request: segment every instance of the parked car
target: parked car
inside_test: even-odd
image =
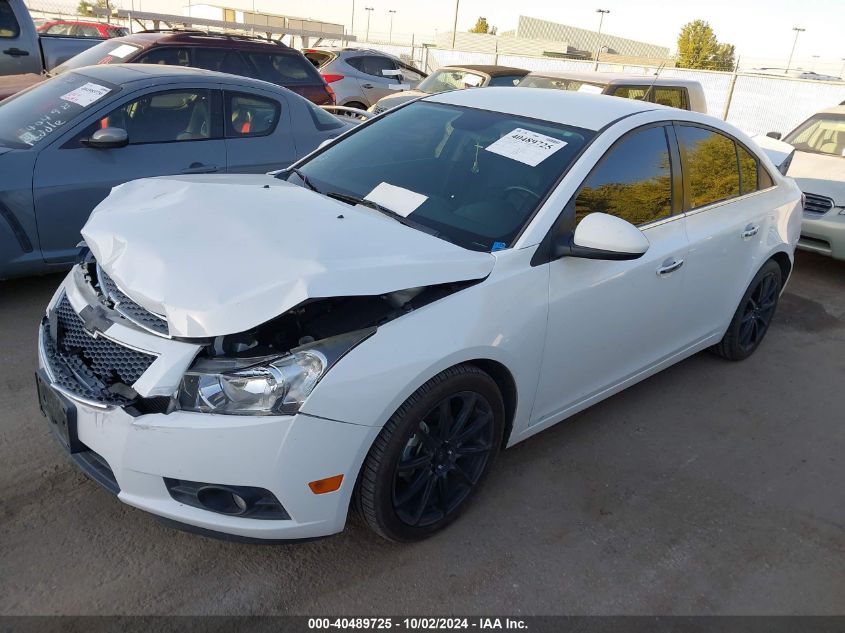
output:
[[[37,26],[37,30],[40,34],[69,36],[74,37],[84,37],[104,39],[119,37],[130,34],[129,28],[99,22],[68,20],[48,20]]]
[[[387,96],[379,100],[375,105],[370,108],[370,112],[378,114],[399,105],[424,96],[459,89],[482,87],[508,87],[515,86],[529,71],[513,67],[486,65],[467,65],[465,66],[449,66],[441,67],[419,84],[415,90],[408,90],[401,93]]]
[[[805,196],[801,238],[798,243],[798,248],[845,260],[845,105],[839,105],[813,115],[784,137],[783,141],[794,149],[794,155],[786,173],[795,179]],[[781,133],[773,132],[768,135],[779,140]]]
[[[334,93],[320,75],[299,51],[277,42],[249,36],[205,33],[197,31],[157,31],[138,33],[105,41],[60,65],[52,71],[53,75],[92,65],[103,65],[115,63],[140,63],[194,67],[264,80],[287,88],[307,98],[318,105],[334,105]],[[0,98],[9,95],[0,80]],[[35,81],[44,80],[36,77]]]
[[[701,85],[698,81],[668,77],[653,77],[638,75],[596,72],[543,71],[530,73],[519,82],[519,87],[556,89],[609,95],[631,99],[647,101],[671,107],[705,113],[707,109],[706,99]]]
[[[97,44],[97,38],[69,37],[50,35],[39,35],[23,0],[0,0],[0,76],[26,74],[38,75],[46,70],[50,70],[79,53]]]
[[[206,534],[269,540],[324,536],[342,530],[351,503],[375,532],[399,542],[423,538],[454,521],[483,482],[501,450],[701,350],[711,348],[732,361],[751,356],[764,338],[791,270],[800,228],[800,192],[743,133],[719,119],[637,101],[555,91],[491,88],[434,94],[371,119],[276,176],[185,176],[135,181],[115,188],[81,230],[87,246],[51,301],[41,325],[38,386],[42,409],[79,466],[125,502]]]
[[[73,262],[81,228],[92,209],[107,196],[112,187],[135,178],[173,174],[264,172],[286,166],[350,126],[288,90],[260,81],[194,69],[140,65],[105,65],[70,71],[27,90],[0,103],[0,279],[64,269]],[[238,215],[249,208],[238,204],[231,211]]]
[[[312,48],[304,50],[305,56],[317,67],[324,78],[333,87],[339,105],[365,110],[386,95],[416,87],[427,75],[396,57],[376,50],[348,48],[330,48],[322,49]]]

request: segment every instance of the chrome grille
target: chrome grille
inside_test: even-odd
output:
[[[804,211],[819,214],[824,214],[830,211],[834,206],[834,201],[830,198],[815,194],[805,193]]]
[[[96,268],[101,291],[105,298],[114,304],[114,309],[120,314],[148,331],[165,336],[169,336],[169,330],[167,322],[163,316],[150,312],[138,304],[126,295],[99,265]]]
[[[43,359],[56,386],[71,394],[93,403],[119,405],[127,404],[130,400],[119,386],[132,386],[156,359],[155,355],[131,349],[102,336],[94,336],[86,330],[82,320],[73,309],[65,295],[54,307],[54,314],[42,321],[40,336]]]

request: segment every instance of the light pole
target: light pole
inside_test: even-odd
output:
[[[371,7],[365,7],[365,11],[367,11],[367,23],[365,39],[367,41],[369,41],[369,35],[370,19],[371,13],[374,9]]]
[[[596,53],[595,60],[595,65],[594,70],[598,70],[599,59],[601,48],[601,34],[604,14],[610,14],[610,10],[598,9],[595,11],[600,14],[600,22],[598,32],[598,40]]]
[[[818,55],[811,55],[812,59],[810,71],[815,72],[816,65],[818,60],[821,57]]]
[[[355,5],[355,0],[352,0],[352,13],[351,17],[350,34],[354,36],[354,27]]]
[[[800,33],[805,31],[806,29],[798,27],[794,27],[792,29],[795,33],[793,44],[789,57],[786,69],[784,74],[787,75],[790,69],[791,64],[796,46],[798,37]]]
[[[456,0],[455,7],[453,27],[452,42],[452,49],[455,49],[456,37],[457,25],[459,5],[459,0]]]
[[[392,37],[393,21],[394,15],[396,12],[396,10],[389,10],[390,18],[389,42],[389,44],[392,44]]]

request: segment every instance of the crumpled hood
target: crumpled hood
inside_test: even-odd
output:
[[[227,175],[168,177],[137,180],[119,186],[94,210],[81,233],[100,265],[128,296],[146,309],[167,317],[171,335],[183,337],[209,337],[240,332],[261,324],[310,298],[382,294],[407,288],[485,278],[493,268],[495,258],[488,253],[470,251],[401,224],[366,208],[351,206],[266,175]]]
[[[800,189],[804,192],[828,197],[834,200],[834,204],[838,206],[845,206],[845,157],[833,156],[796,151],[787,175],[794,178]]]

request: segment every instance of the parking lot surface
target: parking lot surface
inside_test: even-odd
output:
[[[369,533],[355,517],[339,536],[291,546],[231,544],[176,531],[159,524],[152,516],[123,505],[77,471],[59,448],[38,408],[34,388],[37,324],[60,276],[0,282],[0,614],[503,614],[845,614],[845,263],[799,252],[795,272],[766,341],[750,360],[731,364],[703,352],[505,452],[477,500],[454,525],[425,543],[394,546]]]

